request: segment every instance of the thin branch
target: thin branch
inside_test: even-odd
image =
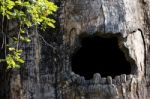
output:
[[[2,23],[0,24],[2,24],[1,28],[3,37],[3,42],[1,47],[5,49],[5,56],[6,58],[6,34],[4,34],[4,25],[3,27],[4,23],[4,15],[2,15]],[[3,4],[4,4],[5,0],[3,0]],[[4,10],[3,8],[3,13],[5,13]],[[3,5],[3,6],[4,6],[5,5]],[[4,47],[5,45],[5,48]]]
[[[57,48],[55,47],[51,44],[46,41],[43,36],[39,34],[39,36],[47,46],[49,46],[55,50]]]

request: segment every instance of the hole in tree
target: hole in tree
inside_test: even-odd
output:
[[[72,64],[72,69],[75,73],[85,77],[85,79],[90,79],[92,78],[94,73],[100,73],[102,77],[105,77],[110,76],[114,77],[117,75],[126,74],[130,74],[131,72],[131,68],[130,63],[126,60],[125,55],[120,49],[118,45],[118,41],[117,37],[108,38],[104,38],[97,36],[93,36],[91,37],[87,37],[82,39],[81,42],[81,48],[79,49],[73,54],[71,62]]]

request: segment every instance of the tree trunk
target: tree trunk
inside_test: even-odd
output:
[[[25,51],[23,56],[26,61],[25,65],[19,70],[12,70],[9,87],[10,91],[6,90],[10,97],[3,97],[3,99],[150,99],[150,94],[149,96],[150,88],[150,79],[149,81],[150,73],[150,56],[149,51],[150,41],[149,37],[150,27],[150,0],[71,0],[59,1],[55,0],[60,8],[56,14],[56,19],[57,21],[55,30],[47,29],[45,34],[35,28],[29,31],[33,33],[32,41],[30,44],[26,44],[22,46]],[[125,74],[123,73],[114,77],[109,76],[105,77],[100,73],[94,72],[91,79],[85,79],[85,77],[73,71],[72,62],[72,57],[82,46],[81,41],[85,38],[94,36],[105,38],[111,38],[116,37],[118,40],[119,49],[125,54],[125,56],[131,65],[131,74]],[[4,88],[2,83],[0,88]],[[106,64],[100,64],[104,66]],[[4,94],[4,92],[0,94]]]

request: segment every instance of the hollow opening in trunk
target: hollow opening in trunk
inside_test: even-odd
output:
[[[86,80],[87,79],[91,79],[92,78],[94,73],[100,73],[102,77],[105,77],[110,76],[114,77],[117,75],[126,74],[130,74],[131,72],[131,65],[129,61],[128,62],[123,51],[119,48],[118,43],[118,38],[116,37],[107,38],[103,38],[98,36],[93,36],[91,37],[86,37],[81,40],[81,45],[80,49],[77,50],[72,56],[71,61],[72,67],[72,71],[81,76],[84,76]]]

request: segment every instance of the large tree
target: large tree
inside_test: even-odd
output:
[[[149,58],[149,41],[150,23],[149,25],[150,17],[150,4],[149,0],[69,0],[59,1],[55,1],[59,8],[59,9],[55,16],[56,20],[56,26],[55,30],[47,29],[45,34],[34,27],[31,31],[36,34],[32,36],[32,42],[21,46],[25,49],[24,56],[26,63],[18,70],[11,70],[11,76],[8,83],[2,82],[1,88],[5,89],[6,85],[4,84],[10,85],[6,87],[11,90],[3,90],[2,92],[9,94],[8,99],[150,99],[149,92],[150,88],[149,87],[150,82],[149,79],[149,75],[150,71],[149,66],[150,65]],[[85,71],[88,69],[97,68],[93,66],[85,68],[81,70],[81,74],[77,73],[73,68],[72,56],[78,52],[83,46],[82,41],[86,38],[91,38],[94,36],[107,39],[117,38],[118,47],[125,55],[126,60],[130,63],[131,71],[128,75],[123,73],[114,77],[110,76],[106,77],[100,73],[93,72],[93,77],[89,79],[84,79],[86,78]],[[108,53],[106,57],[110,57]],[[103,62],[102,66],[106,66]],[[81,69],[82,65],[78,68]],[[101,62],[101,59],[98,61]],[[85,61],[87,62],[91,60]],[[109,66],[107,69],[109,70]]]

